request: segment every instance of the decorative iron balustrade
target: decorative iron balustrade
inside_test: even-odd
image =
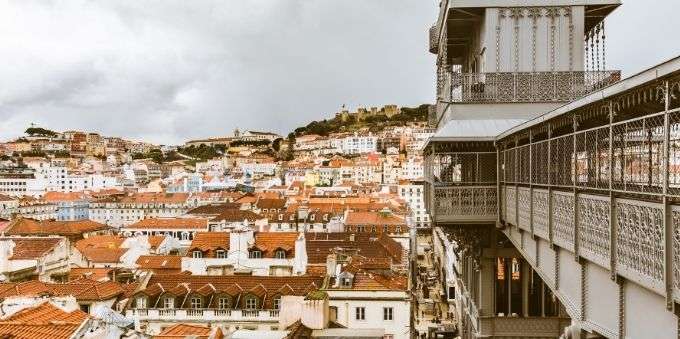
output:
[[[434,187],[434,213],[437,222],[460,222],[465,221],[469,222],[494,221],[497,219],[497,186],[453,186],[451,187]]]
[[[541,338],[552,338],[560,336],[565,328],[571,324],[571,319],[566,317],[511,317],[480,317],[481,332],[489,337],[508,338],[532,337]]]
[[[438,26],[435,24],[429,28],[429,52],[432,53],[437,54],[438,52],[438,38],[439,33],[438,30]]]
[[[671,234],[670,247],[665,247],[665,236],[664,205],[660,203],[581,193],[575,199],[573,193],[554,190],[550,191],[532,187],[528,188],[502,185],[501,190],[505,195],[504,199],[508,202],[506,224],[516,227],[554,244],[617,274],[659,293],[664,296],[666,280],[664,272],[665,260],[667,256],[673,261],[668,265],[673,280],[669,287],[674,299],[680,301],[680,206],[672,206],[670,222]],[[525,208],[534,216],[533,231],[518,225]],[[527,194],[538,198],[533,205],[523,207],[518,201],[515,205],[516,187],[520,195]],[[551,209],[546,211],[547,199],[552,199]],[[521,244],[521,238],[517,232],[513,232],[517,242]],[[547,220],[542,221],[535,216],[544,214]],[[617,216],[614,220],[609,219],[611,215]]]
[[[516,102],[568,102],[609,85],[620,80],[620,71],[564,71],[560,72],[508,72],[486,73],[467,73],[451,72],[448,92],[442,97],[452,102],[473,103],[505,102],[509,103]]]

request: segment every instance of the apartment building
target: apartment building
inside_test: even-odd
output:
[[[117,228],[135,223],[143,219],[150,218],[167,218],[178,217],[197,205],[194,199],[192,199],[188,193],[138,193],[124,196],[112,196],[90,202],[89,219],[109,225]]]

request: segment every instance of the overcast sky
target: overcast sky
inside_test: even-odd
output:
[[[437,16],[437,0],[350,0],[90,1],[52,1],[0,0],[0,141],[20,135],[30,123],[56,130],[78,129],[158,143],[180,143],[191,138],[230,135],[234,128],[272,130],[283,134],[310,121],[330,117],[342,104],[372,106],[395,103],[406,107],[432,101],[434,94],[434,55],[427,53],[427,30]],[[622,69],[626,76],[680,54],[676,36],[680,28],[680,0],[626,1],[607,20],[607,46],[608,68]]]

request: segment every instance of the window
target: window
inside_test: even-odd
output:
[[[202,299],[199,297],[192,297],[190,300],[190,307],[193,309],[197,309],[202,307]]]
[[[391,307],[383,307],[383,320],[388,321],[393,320],[393,308]]]
[[[227,309],[231,308],[231,306],[230,299],[227,297],[222,297],[218,299],[218,308],[221,309]]]
[[[395,229],[396,233],[400,233],[402,232],[401,230],[401,226],[396,226],[396,231]]]
[[[147,301],[146,297],[141,296],[136,298],[136,304],[137,308],[142,309],[148,308],[147,307]]]
[[[258,308],[257,307],[257,305],[258,301],[256,297],[252,296],[248,296],[246,299],[245,308],[250,310]]]
[[[281,305],[281,297],[278,297],[273,300],[273,308],[277,310],[279,310]]]
[[[192,257],[195,258],[201,258],[203,257],[203,253],[200,251],[193,251],[192,253]]]
[[[355,310],[355,314],[356,320],[365,320],[365,307],[356,307]]]
[[[257,250],[253,250],[249,252],[249,258],[251,258],[258,259],[262,257],[262,255],[261,251]]]
[[[280,249],[275,252],[275,258],[280,259],[284,259],[286,258],[286,254],[284,250]]]
[[[217,250],[216,253],[216,258],[224,258],[228,257],[226,255],[226,251],[222,250]]]
[[[387,225],[383,225],[383,233],[388,233],[389,229]]]
[[[344,277],[341,279],[341,283],[343,287],[351,287],[351,283],[352,283],[351,279],[348,277]]]
[[[310,217],[311,222],[312,221],[315,221],[315,216],[313,213]]]
[[[168,297],[163,300],[163,307],[167,309],[171,309],[174,308],[174,298]]]

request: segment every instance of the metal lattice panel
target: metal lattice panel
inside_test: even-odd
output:
[[[534,233],[539,236],[545,239],[548,239],[548,191],[534,189],[533,196],[533,221]]]
[[[507,188],[508,187],[504,186],[501,189],[501,196],[502,198],[500,199],[501,205],[501,219],[506,221],[507,217],[507,204],[506,200],[507,194]]]
[[[506,203],[507,213],[506,211],[507,217],[506,222],[509,222],[515,225],[517,224],[516,211],[516,189],[513,187],[506,187]]]
[[[586,72],[572,71],[564,72],[504,72],[482,73],[460,73],[456,72],[450,73],[452,77],[452,82],[459,83],[462,91],[458,101],[463,102],[563,102],[570,101],[619,80],[620,76],[620,71],[590,71]]]
[[[575,134],[576,141],[577,177],[577,184],[582,187],[603,188],[608,188],[609,184],[609,127],[596,129]]]
[[[673,289],[674,289],[673,293],[676,300],[680,300],[680,207],[674,206],[675,207],[672,212],[673,238],[672,245],[673,243],[673,274],[674,280]]]
[[[631,278],[640,278],[648,280],[651,286],[663,281],[663,270],[664,254],[663,245],[664,241],[663,218],[663,209],[660,205],[638,201],[620,199],[616,201],[617,215],[617,267],[622,271],[627,270],[639,276]]]
[[[568,135],[563,137],[557,138],[552,140],[550,145],[551,149],[551,184],[559,186],[571,186],[573,181],[573,135]]]
[[[518,148],[518,156],[519,164],[518,162],[519,170],[519,182],[524,183],[530,183],[531,170],[530,157],[530,145],[525,145]]]
[[[661,193],[663,182],[662,170],[663,160],[664,118],[660,114],[652,117],[626,122],[613,126],[614,156],[613,170],[614,174],[612,184],[615,188],[627,191],[638,192]]]
[[[532,149],[532,160],[531,169],[532,183],[545,185],[549,184],[548,179],[548,169],[546,165],[549,161],[548,156],[548,141],[542,141],[531,145]]]
[[[436,215],[441,217],[470,216],[470,217],[495,215],[497,212],[497,202],[496,187],[480,186],[463,186],[459,187],[435,187],[435,211]]]
[[[518,227],[519,227],[529,232],[531,227],[530,222],[530,210],[531,212],[530,203],[530,189],[521,187],[519,186],[517,195],[518,203]]]
[[[574,245],[574,230],[574,199],[572,194],[561,192],[554,192],[552,197],[554,242],[562,247],[573,251]]]
[[[582,256],[607,268],[610,266],[610,220],[609,199],[604,197],[580,195],[578,199],[579,227],[579,251]]]

